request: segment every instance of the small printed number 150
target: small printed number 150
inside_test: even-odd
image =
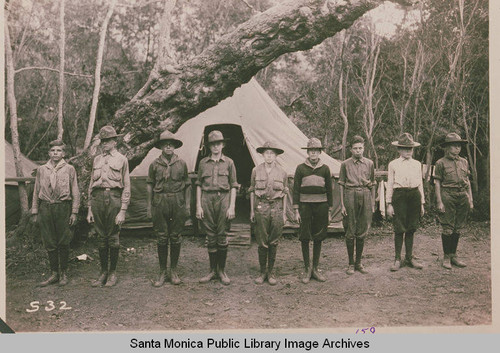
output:
[[[26,309],[26,311],[30,313],[38,311],[40,308],[40,301],[34,301],[30,303],[30,309]],[[49,300],[48,300],[46,305],[45,306],[45,311],[49,312],[57,308],[55,306],[53,301]],[[59,310],[69,310],[73,308],[69,307],[68,307],[66,301],[62,301],[58,304],[60,304]]]

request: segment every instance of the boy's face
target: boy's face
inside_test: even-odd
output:
[[[452,156],[458,156],[461,151],[461,145],[459,144],[451,143],[453,144],[449,144],[446,148],[447,153],[451,155]]]
[[[53,146],[49,151],[49,157],[52,162],[57,163],[65,156],[64,148],[61,146]]]
[[[310,160],[310,161],[315,162],[318,160],[321,153],[321,149],[317,149],[315,148],[313,149],[308,149],[307,152],[308,156]]]
[[[216,155],[217,154],[221,153],[224,146],[224,143],[221,141],[217,142],[216,142],[209,144],[209,146],[211,153]]]
[[[412,157],[413,153],[413,148],[411,147],[398,147],[398,151],[400,155],[400,157],[405,158],[403,159],[408,159]]]
[[[101,144],[104,152],[110,152],[117,145],[117,141],[113,138],[109,139],[105,139],[101,140]]]
[[[275,152],[275,151],[268,149],[263,152],[263,155],[265,162],[269,164],[275,161],[277,156]]]
[[[163,153],[164,154],[168,156],[169,156],[173,155],[175,148],[172,142],[166,141],[168,142],[164,142],[161,146],[161,149]]]
[[[358,143],[356,143],[351,146],[351,152],[353,157],[357,159],[361,158],[363,156],[364,150],[364,144],[360,142]]]

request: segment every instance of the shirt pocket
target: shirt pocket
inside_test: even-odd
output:
[[[101,159],[97,161],[96,162],[94,166],[92,177],[94,181],[98,180],[101,177],[102,173],[102,168],[104,163],[102,159]]]
[[[273,190],[278,191],[283,191],[284,189],[284,184],[282,180],[276,179],[274,180],[273,181]]]
[[[454,181],[455,181],[456,177],[457,177],[456,170],[454,165],[446,165],[444,169],[445,174],[444,172],[443,180]]]
[[[58,181],[57,183],[60,189],[60,192],[64,193],[69,191],[69,184],[70,186],[69,179],[69,173],[60,173],[58,176]]]
[[[108,176],[110,180],[119,181],[123,180],[122,179],[121,172],[123,166],[123,162],[121,161],[110,161],[109,166],[109,171]]]
[[[255,182],[255,189],[258,190],[262,190],[266,189],[266,179],[256,179]]]
[[[468,183],[469,171],[465,165],[462,165],[458,168],[459,172],[459,176],[461,180],[462,186],[464,186],[468,185]]]
[[[229,186],[229,172],[228,170],[220,169],[218,171],[218,182],[219,186],[228,188]]]
[[[183,168],[182,168],[171,166],[171,179],[174,181],[179,181],[183,180],[184,176],[184,172]]]
[[[211,184],[212,172],[211,168],[205,168],[207,169],[203,169],[201,175],[201,179],[204,184]]]

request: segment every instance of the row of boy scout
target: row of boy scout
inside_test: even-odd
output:
[[[189,214],[188,175],[186,163],[173,152],[184,143],[167,131],[161,135],[158,146],[163,152],[150,166],[147,180],[148,214],[152,218],[157,240],[157,247],[160,271],[154,286],[161,287],[167,279],[173,284],[181,284],[177,269],[181,245],[180,233]],[[112,126],[105,126],[98,132],[103,152],[94,159],[89,189],[88,222],[94,224],[97,232],[101,272],[91,286],[114,286],[117,281],[116,269],[119,255],[119,234],[130,199],[130,181],[127,159],[116,150],[118,135]],[[40,225],[43,242],[48,252],[51,274],[40,286],[56,283],[63,285],[68,284],[67,265],[71,234],[69,226],[75,222],[79,204],[79,193],[75,169],[64,161],[64,144],[60,141],[52,141],[49,153],[50,160],[38,169],[35,184],[32,213]],[[196,186],[196,216],[202,223],[207,235],[210,272],[198,281],[205,283],[217,278],[225,285],[231,281],[225,272],[228,245],[226,237],[227,222],[235,217],[236,191],[238,187],[234,162],[222,153],[226,140],[220,131],[212,131],[208,137],[209,156],[200,161]],[[333,201],[330,169],[319,159],[323,148],[319,139],[311,138],[306,147],[308,158],[295,169],[293,200],[296,221],[300,223],[300,237],[304,269],[300,281],[307,284],[311,278],[321,281],[327,280],[318,268],[322,242],[326,237]],[[250,192],[250,220],[254,222],[260,272],[254,282],[261,285],[266,279],[271,286],[277,283],[274,267],[278,245],[286,218],[287,174],[276,161],[276,157],[285,151],[271,140],[256,150],[263,155],[264,162],[252,170]],[[397,147],[400,157],[388,163],[387,214],[393,218],[395,251],[395,259],[390,271],[396,271],[403,265],[419,269],[423,268],[412,255],[414,233],[424,212],[424,196],[421,164],[412,158],[413,149],[419,146],[407,132],[391,144]],[[342,162],[339,180],[342,212],[346,229],[346,244],[349,262],[346,273],[351,275],[358,271],[364,274],[368,272],[361,262],[365,237],[369,230],[375,206],[375,179],[373,162],[364,156],[364,138],[355,135],[350,144],[352,157]],[[456,255],[459,236],[473,203],[468,173],[468,162],[459,156],[462,145],[467,142],[454,133],[449,133],[443,144],[445,156],[437,161],[435,171],[436,199],[442,231],[442,243],[444,254],[442,266],[448,269],[466,266]],[[403,242],[406,250],[405,261],[400,261]],[[167,274],[168,247],[170,243],[170,270]],[[309,248],[313,241],[312,262]]]

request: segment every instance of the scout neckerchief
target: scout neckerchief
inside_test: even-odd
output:
[[[171,167],[170,166],[175,163],[178,159],[178,156],[174,153],[169,161],[166,156],[162,153],[158,159],[158,163],[166,168],[163,169],[163,174],[162,176],[165,181],[169,179],[170,177],[170,171]]]
[[[46,164],[46,165],[50,172],[49,179],[52,191],[53,193],[56,188],[57,184],[57,172],[66,165],[65,159],[61,159],[58,163],[58,164],[54,166],[52,162],[49,160]]]

